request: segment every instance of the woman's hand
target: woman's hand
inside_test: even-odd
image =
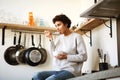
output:
[[[47,30],[44,31],[45,36],[49,38],[51,40],[53,40],[52,36],[52,32],[51,32]]]
[[[63,52],[64,53],[59,54],[56,56],[55,57],[60,60],[65,59],[67,59],[67,54]]]

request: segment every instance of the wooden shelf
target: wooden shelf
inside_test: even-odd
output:
[[[24,25],[16,24],[12,24],[4,23],[0,23],[0,28],[2,28],[6,27],[6,29],[19,30],[30,31],[39,32],[43,32],[45,30],[49,30],[53,32],[57,31],[56,30],[56,29],[51,27],[47,27],[33,26]]]
[[[47,27],[33,26],[24,25],[16,24],[12,24],[4,23],[0,23],[0,28],[2,28],[6,26],[6,29],[19,30],[29,31],[40,32],[44,32],[44,30],[49,30],[53,32],[56,32],[56,29],[52,27]],[[78,27],[73,31],[76,32],[82,35],[89,31],[90,30],[91,30],[97,27],[107,21],[108,20],[98,19],[92,19],[88,21],[79,27]],[[87,31],[81,31],[83,30],[89,30]]]
[[[83,35],[84,34],[90,30],[91,30],[97,27],[107,21],[109,20],[97,19],[92,19],[88,21],[79,27],[77,27],[74,31]],[[85,30],[87,31],[82,31]]]

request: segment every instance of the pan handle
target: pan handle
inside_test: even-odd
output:
[[[19,32],[19,34],[18,45],[20,45],[21,39],[21,32]]]
[[[35,46],[34,41],[34,37],[35,36],[31,35],[32,43],[33,46]]]
[[[13,44],[16,45],[16,32],[14,35],[14,39]]]
[[[38,48],[42,48],[41,43],[41,35],[39,35],[39,41]]]
[[[23,33],[19,32],[19,36],[18,43],[16,46],[16,50],[18,50],[22,48],[24,47],[20,45],[21,41],[21,34]]]
[[[2,29],[2,45],[4,45],[5,39],[5,31],[6,27],[5,25]]]

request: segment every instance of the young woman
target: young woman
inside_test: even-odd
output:
[[[83,62],[87,60],[87,54],[85,45],[83,39],[81,35],[77,33],[71,32],[71,30],[69,29],[71,25],[71,21],[66,15],[62,14],[58,15],[56,15],[53,19],[53,23],[54,23],[57,30],[60,34],[54,42],[53,40],[52,33],[49,31],[45,31],[45,35],[50,39],[52,51],[53,57],[54,67],[53,65],[54,69],[53,67],[54,70],[49,71],[45,71],[39,72],[33,76],[33,80],[64,80],[75,77],[76,76],[77,76],[81,75],[81,71],[83,63]]]

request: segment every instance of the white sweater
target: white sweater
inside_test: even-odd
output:
[[[54,62],[53,67],[55,70],[66,70],[70,72],[76,76],[81,75],[81,71],[83,63],[83,62],[87,60],[87,54],[85,45],[83,39],[81,35],[76,33],[71,33],[70,35],[66,36],[62,35],[58,36],[58,38],[54,41],[56,42],[51,41],[51,48],[53,52],[53,56],[54,55],[58,54],[56,53],[60,51],[61,53],[61,51],[67,53],[67,59],[61,60],[59,60],[54,57],[53,62]]]

